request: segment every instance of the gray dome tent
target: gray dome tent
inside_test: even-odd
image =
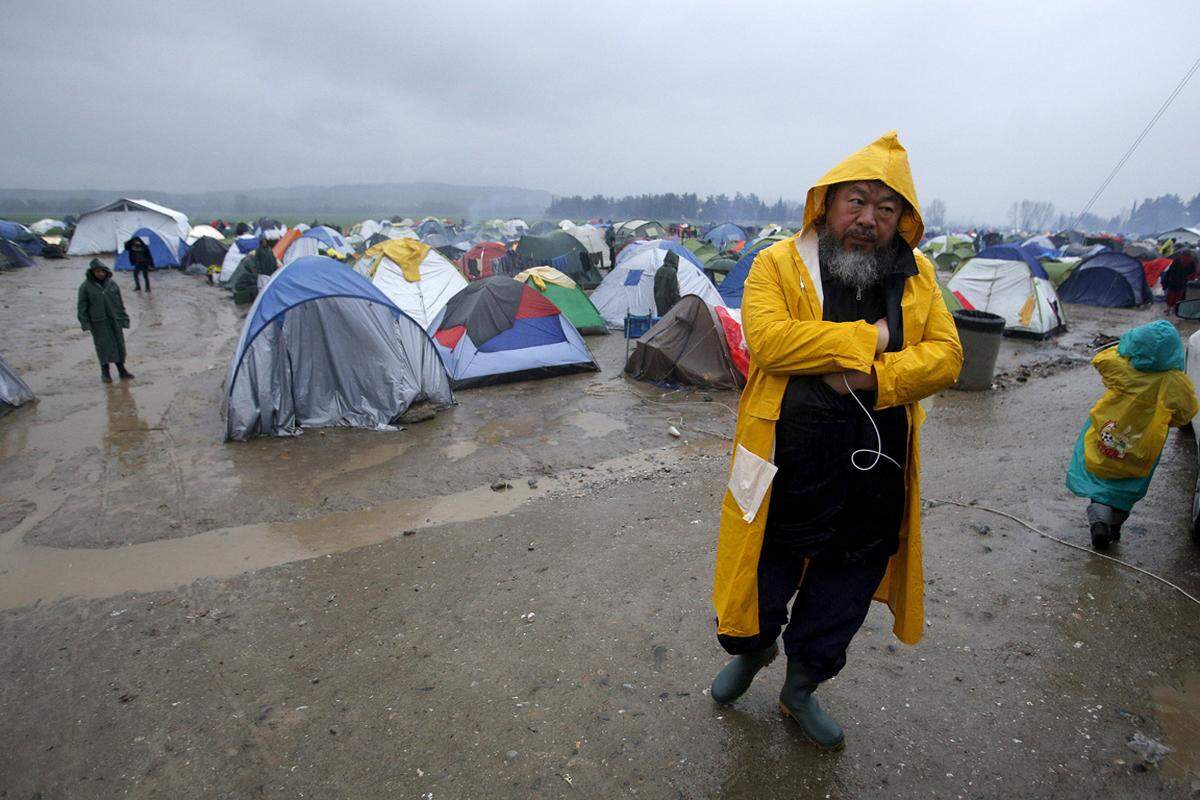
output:
[[[7,363],[0,356],[0,415],[12,409],[33,401],[35,397],[32,391]]]
[[[304,427],[342,426],[376,428],[391,424],[416,402],[426,401],[439,408],[454,403],[449,376],[429,335],[363,276],[325,256],[305,256],[278,271],[259,295],[249,314],[226,378],[226,439],[245,440],[257,435],[295,435]]]

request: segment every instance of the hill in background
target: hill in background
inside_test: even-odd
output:
[[[0,216],[56,216],[81,213],[105,204],[119,197],[143,198],[180,210],[197,219],[218,216],[236,218],[271,216],[330,216],[362,218],[401,215],[415,216],[430,214],[475,220],[495,217],[542,216],[554,197],[548,192],[517,187],[467,186],[436,183],[389,183],[327,186],[305,186],[189,193],[176,193],[141,189],[75,190],[0,189]]]

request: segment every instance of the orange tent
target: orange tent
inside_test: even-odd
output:
[[[282,237],[278,241],[273,248],[273,252],[277,260],[282,259],[283,255],[291,244],[303,234],[297,227],[293,227]]]

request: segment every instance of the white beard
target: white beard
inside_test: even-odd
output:
[[[879,251],[849,250],[826,228],[819,233],[818,243],[820,260],[832,276],[844,284],[859,291],[877,283],[892,260],[890,254]]]

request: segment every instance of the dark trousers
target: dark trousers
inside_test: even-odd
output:
[[[759,561],[758,576],[760,634],[754,637],[739,638],[719,636],[722,646],[733,655],[766,648],[783,633],[784,649],[788,659],[799,661],[812,681],[821,682],[834,677],[845,666],[847,648],[866,617],[875,591],[883,577],[890,557],[885,550],[853,557],[817,555],[808,560],[806,570],[804,557],[794,555],[768,533]],[[789,620],[788,602],[792,605]]]
[[[135,288],[141,290],[141,285],[139,279],[139,274],[143,275],[145,280],[145,287],[146,291],[150,291],[150,281],[149,277],[150,271],[148,267],[134,267]]]
[[[836,556],[818,556],[809,560],[807,570],[803,559],[791,557],[784,548],[775,551],[768,542],[760,559],[759,576],[760,636],[777,637],[782,627],[786,656],[803,664],[809,677],[818,682],[832,678],[845,666],[847,648],[866,618],[873,596],[883,577],[890,556],[884,553],[852,560]],[[794,596],[789,620],[788,606]]]

